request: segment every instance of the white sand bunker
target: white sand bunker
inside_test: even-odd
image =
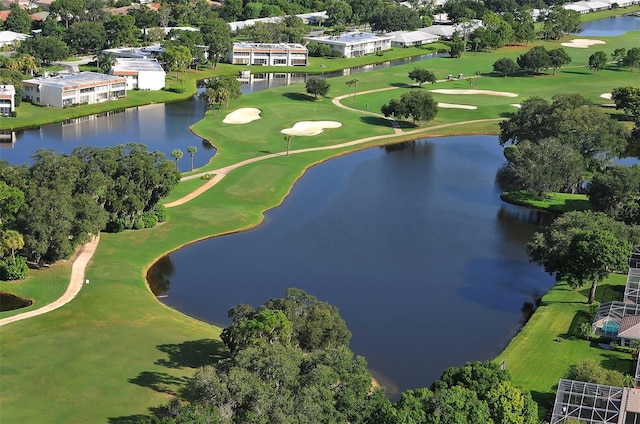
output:
[[[437,103],[438,107],[445,108],[465,109],[470,110],[474,110],[478,107],[471,105],[453,104],[447,103]]]
[[[504,92],[485,90],[476,90],[454,89],[437,89],[435,90],[429,90],[432,92],[442,94],[453,94],[476,95],[489,95],[507,97],[518,97],[518,95],[514,93]]]
[[[228,114],[223,121],[223,123],[234,124],[245,124],[261,118],[260,114],[262,110],[255,108],[242,108],[234,111]]]
[[[282,130],[280,132],[288,135],[301,136],[310,136],[317,135],[323,132],[323,129],[328,128],[338,128],[342,126],[342,123],[335,121],[301,121],[294,124],[293,128],[287,128]]]
[[[600,98],[611,100],[612,98],[612,94],[610,93],[604,93],[600,95]]]
[[[521,108],[521,104],[515,103],[517,104],[512,104],[510,105],[517,108]]]
[[[563,43],[560,44],[563,46],[577,48],[587,48],[591,46],[592,45],[602,44],[606,44],[606,42],[601,40],[585,39],[574,39],[569,42]]]

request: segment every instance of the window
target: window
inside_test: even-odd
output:
[[[273,63],[275,64],[273,65],[285,65],[287,64],[287,60],[285,59],[274,59]]]

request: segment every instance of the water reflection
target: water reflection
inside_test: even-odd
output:
[[[170,277],[174,274],[175,268],[171,260],[170,256],[166,255],[160,258],[149,270],[147,274],[147,281],[151,290],[156,296],[160,296],[169,291],[171,283]]]
[[[300,288],[338,307],[353,334],[352,350],[365,356],[375,377],[399,390],[430,385],[447,367],[461,365],[467,361],[487,359],[498,353],[521,326],[524,302],[534,303],[555,281],[539,267],[529,262],[524,246],[543,219],[520,212],[514,207],[503,208],[495,182],[495,172],[504,161],[496,136],[480,136],[420,140],[399,146],[371,149],[334,159],[308,170],[281,206],[266,213],[264,223],[254,230],[195,243],[169,255],[175,267],[170,278],[170,290],[162,301],[192,316],[220,325],[228,324],[227,310],[239,302],[258,306],[270,298],[283,295],[288,287]]]
[[[599,36],[615,36],[623,34],[629,31],[636,31],[640,30],[640,17],[634,16],[618,16],[614,17],[608,18],[582,23],[577,35],[595,37]]]

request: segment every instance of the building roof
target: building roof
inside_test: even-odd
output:
[[[15,95],[15,87],[12,85],[0,85],[0,98],[9,98]]]
[[[37,12],[30,15],[30,18],[34,21],[42,21],[46,19],[49,16],[50,12],[46,11],[39,11],[41,12]]]
[[[429,33],[435,35],[441,36],[442,37],[449,38],[456,32],[456,28],[451,25],[433,25],[428,27],[418,29],[418,31]]]
[[[8,43],[16,41],[22,41],[31,36],[24,34],[11,31],[0,31],[0,44]]]
[[[395,42],[413,43],[418,42],[432,40],[436,40],[440,38],[440,36],[426,32],[422,31],[397,31],[386,34],[386,35],[393,36],[392,41]]]
[[[312,41],[320,42],[328,44],[339,44],[347,46],[360,44],[367,41],[390,40],[394,37],[387,35],[378,35],[374,33],[364,32],[352,32],[334,36],[307,37],[307,40]]]
[[[127,82],[123,77],[92,72],[81,72],[72,74],[62,75],[47,78],[41,77],[21,81],[24,82],[22,83],[58,87],[62,89],[71,89],[78,88],[82,86],[86,86],[103,85],[109,83]]]
[[[629,339],[640,339],[640,316],[636,315],[629,316],[624,316],[620,323],[620,327],[618,333],[618,337]]]
[[[160,44],[152,44],[152,45],[141,47],[122,47],[110,49],[105,49],[101,51],[104,53],[109,53],[116,57],[127,58],[138,58],[138,59],[151,57],[154,54],[159,54],[165,51]]]
[[[133,72],[146,71],[164,72],[163,68],[157,60],[153,59],[124,58],[123,58],[116,59],[116,64],[112,68],[110,73],[116,75],[122,73],[124,74]]]

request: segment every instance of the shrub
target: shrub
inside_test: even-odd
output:
[[[118,233],[123,231],[126,227],[124,220],[120,218],[116,218],[107,222],[105,229],[106,232],[113,233]]]
[[[132,228],[135,230],[138,230],[146,228],[143,220],[142,217],[140,217],[134,220]]]
[[[155,226],[158,222],[158,218],[155,212],[156,211],[146,211],[148,212],[144,212],[141,218],[143,224],[143,228],[151,228]]]
[[[26,278],[28,274],[28,267],[26,261],[24,257],[17,257],[14,262],[13,258],[8,257],[0,261],[0,280],[9,281],[20,280]]]
[[[153,210],[157,219],[157,222],[165,222],[166,220],[166,208],[162,205],[155,205],[157,206]]]

